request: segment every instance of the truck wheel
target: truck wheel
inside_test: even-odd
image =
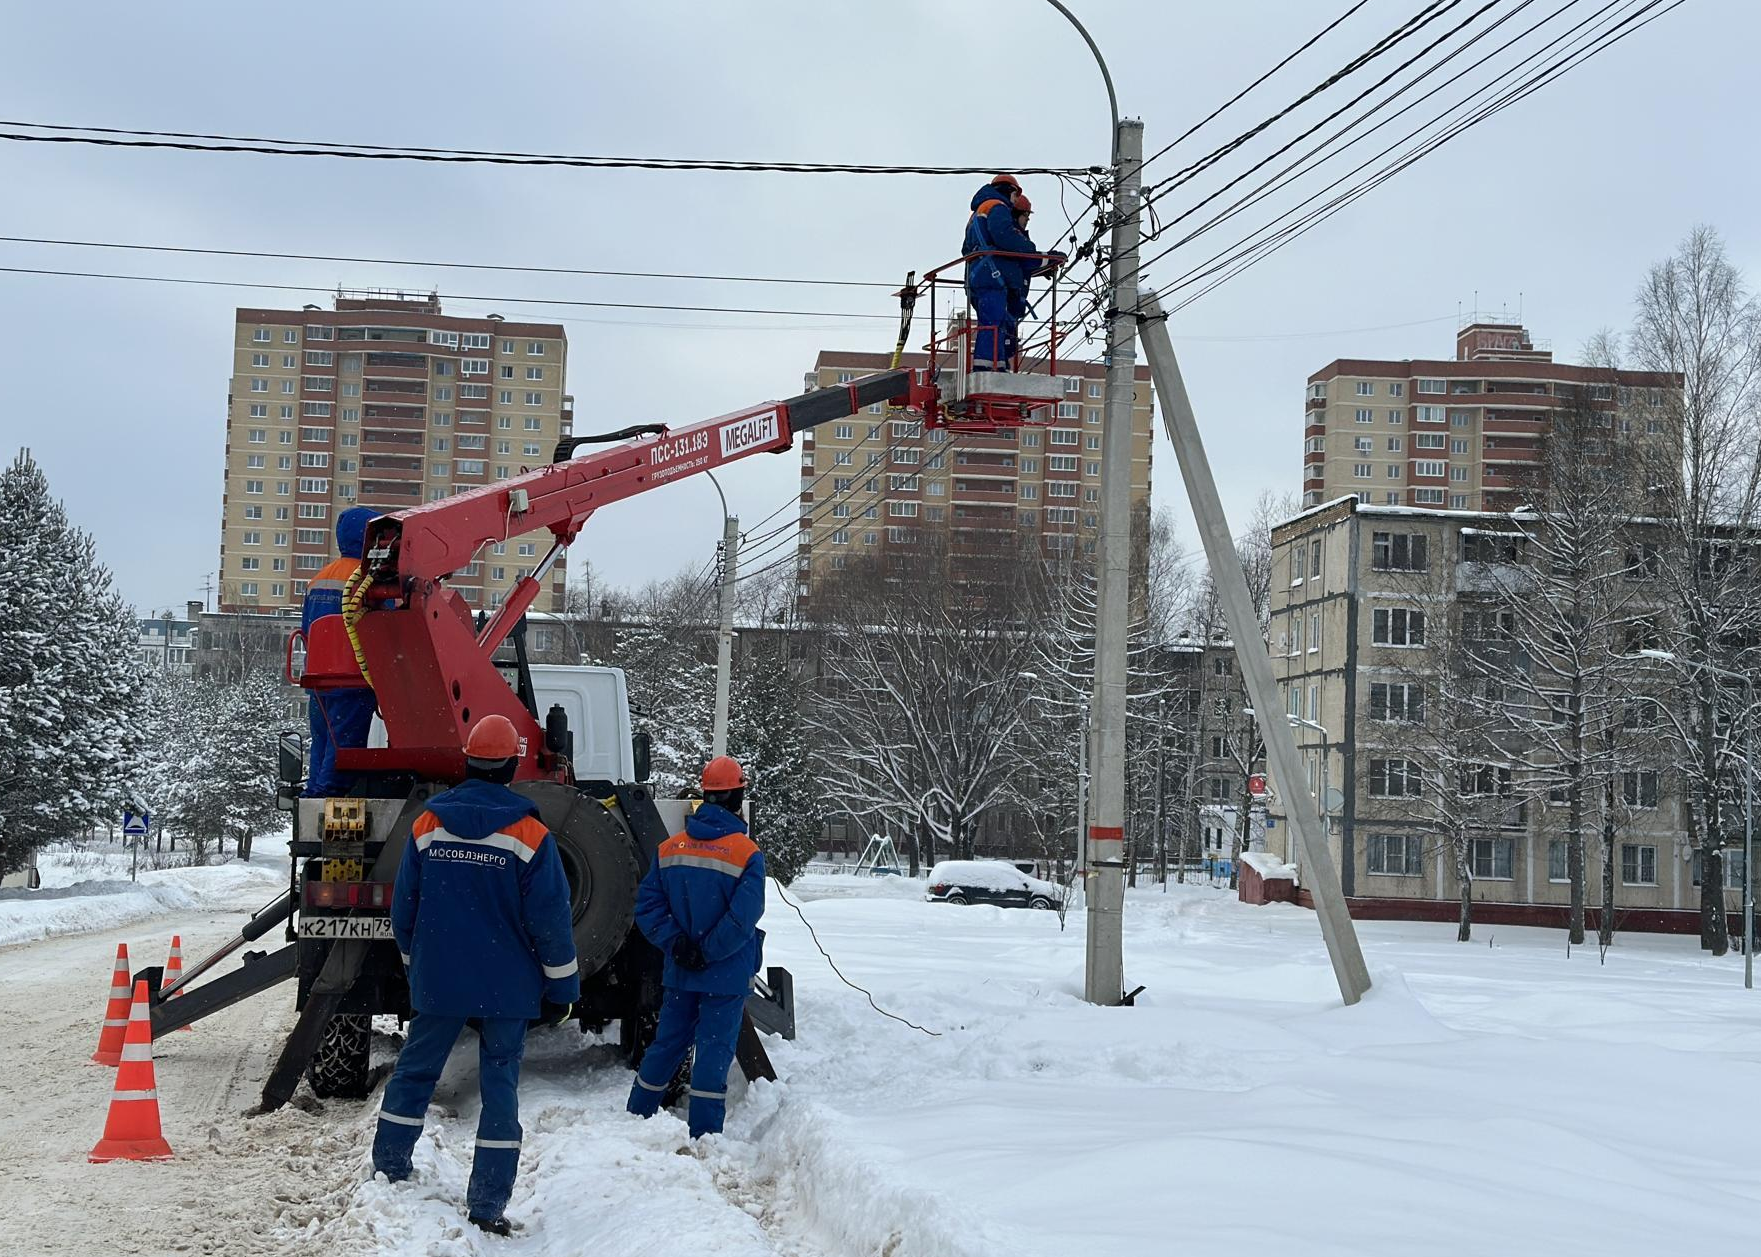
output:
[[[635,841],[618,817],[597,800],[560,786],[527,793],[540,804],[541,818],[555,839],[570,889],[571,916],[580,972],[584,980],[603,968],[624,944],[634,923],[636,891],[641,875]]]
[[[307,1066],[307,1078],[315,1095],[324,1098],[360,1099],[369,1094],[371,1023],[370,1015],[334,1015],[326,1025],[317,1048]]]

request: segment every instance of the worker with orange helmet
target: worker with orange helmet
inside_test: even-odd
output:
[[[643,935],[664,954],[663,999],[656,1036],[642,1058],[628,1102],[628,1112],[647,1118],[655,1114],[686,1052],[695,1045],[689,1092],[688,1123],[692,1139],[723,1130],[727,1079],[734,1057],[747,995],[760,962],[763,933],[757,928],[764,909],[764,861],[740,815],[748,778],[733,758],[717,756],[706,765],[701,776],[702,803],[686,821],[685,830],[662,842],[638,889],[636,922]]]
[[[971,360],[974,371],[1009,370],[1018,351],[1017,332],[1020,314],[1011,311],[1025,309],[1025,264],[1037,272],[1043,262],[1006,255],[1038,254],[1035,244],[1016,223],[1016,206],[1026,200],[1019,182],[1012,174],[998,174],[974,194],[962,247],[966,261],[965,284],[977,324]],[[1013,288],[1020,288],[1020,300],[1013,303],[1009,297]]]
[[[394,1182],[408,1178],[427,1108],[449,1053],[468,1020],[479,1020],[481,1113],[466,1204],[470,1221],[487,1232],[508,1234],[504,1211],[514,1183],[522,1134],[518,1113],[518,1080],[528,1022],[557,1025],[568,1019],[580,990],[568,883],[556,845],[532,801],[509,788],[525,750],[513,723],[493,713],[476,721],[465,744],[466,781],[430,799],[413,824],[397,873],[391,914],[393,931],[409,977],[413,1020],[393,1074],[385,1089],[373,1149],[374,1168]]]

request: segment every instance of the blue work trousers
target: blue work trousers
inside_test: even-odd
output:
[[[479,1031],[480,1091],[482,1104],[472,1170],[467,1191],[467,1210],[471,1217],[491,1220],[502,1217],[515,1181],[522,1135],[518,1114],[518,1085],[527,1019],[484,1018]],[[412,1150],[421,1133],[425,1112],[450,1052],[467,1019],[419,1012],[410,1022],[407,1039],[384,1093],[373,1149],[373,1167],[395,1182],[410,1176]]]
[[[654,1115],[688,1048],[695,1046],[689,1093],[688,1121],[691,1138],[722,1131],[724,1125],[727,1081],[736,1050],[745,1003],[745,995],[718,995],[666,988],[656,1035],[643,1057],[628,1102],[628,1112],[645,1118]]]
[[[1009,370],[1017,351],[1018,316],[1012,312],[1008,293],[1003,288],[972,288],[970,295],[977,324],[973,350],[973,369],[978,370]]]
[[[308,703],[309,713],[310,750],[306,797],[333,797],[346,794],[353,783],[353,774],[338,774],[335,765],[335,753],[338,748],[364,748],[367,744],[376,703],[372,689],[358,688],[311,692]]]

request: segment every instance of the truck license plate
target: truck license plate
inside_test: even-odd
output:
[[[394,937],[391,922],[388,916],[321,916],[303,913],[299,931],[303,937],[367,941],[390,940]]]

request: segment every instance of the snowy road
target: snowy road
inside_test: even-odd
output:
[[[1408,1257],[1413,1252],[1571,1257],[1741,1249],[1761,1200],[1746,1148],[1761,1112],[1761,997],[1741,990],[1739,963],[1702,957],[1692,940],[1625,936],[1605,964],[1551,932],[1499,928],[1459,946],[1446,926],[1364,923],[1362,933],[1377,987],[1358,1009],[1340,1008],[1311,914],[1288,908],[1247,909],[1204,887],[1134,892],[1127,905],[1127,974],[1149,986],[1136,1009],[1094,1009],[1079,1001],[1083,919],[1061,931],[1053,914],[922,904],[903,883],[798,886],[825,946],[884,1006],[921,1022],[934,1037],[881,1017],[830,974],[796,916],[772,896],[768,958],[796,972],[801,1038],[770,1046],[783,1081],[735,1095],[727,1136],[690,1150],[675,1116],[641,1123],[621,1113],[629,1074],[572,1028],[532,1036],[522,1096],[527,1136],[510,1215],[522,1229],[508,1242],[467,1231],[460,1211],[475,1125],[474,1052],[456,1052],[417,1154],[417,1180],[394,1188],[367,1177],[372,1102],[245,1117],[291,1013],[289,997],[268,995],[158,1045],[159,1083],[174,1163],[91,1167],[83,1160],[102,1123],[110,1072],[87,1064],[117,937],[156,960],[173,918],[0,950],[0,990],[11,1018],[0,1042],[0,1096],[8,1138],[0,1143],[0,1253],[488,1254],[642,1257],[698,1252],[737,1257],[1137,1257],[1141,1254]],[[240,915],[210,912],[176,922],[193,952],[231,932]]]

